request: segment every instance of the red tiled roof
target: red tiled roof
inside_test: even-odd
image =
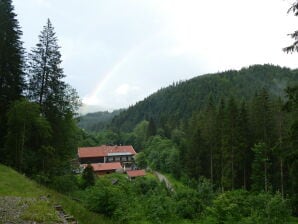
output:
[[[113,170],[122,169],[121,163],[119,162],[115,162],[113,163],[93,163],[90,165],[94,168],[93,169],[95,172],[98,171]],[[82,164],[83,167],[86,168],[87,164]]]
[[[132,177],[145,176],[146,174],[145,170],[129,170],[128,172],[127,170],[127,175],[130,177]]]
[[[78,154],[79,158],[101,157],[107,156],[110,153],[130,153],[133,155],[137,154],[136,153],[134,149],[131,145],[125,146],[111,146],[101,145],[103,146],[91,147],[82,147],[78,148]]]

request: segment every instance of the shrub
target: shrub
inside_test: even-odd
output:
[[[78,190],[78,186],[79,186],[77,179],[74,175],[64,175],[62,176],[58,176],[54,177],[52,182],[51,187],[62,193],[70,193],[76,190]]]
[[[86,168],[84,170],[82,174],[82,188],[84,189],[90,186],[96,185],[95,184],[95,176],[93,168],[89,163]]]
[[[207,209],[207,216],[206,220],[215,220],[214,224],[215,223],[252,223],[250,224],[261,223],[272,224],[285,223],[289,220],[291,212],[288,201],[283,199],[279,194],[271,195],[273,194],[265,193],[253,194],[243,190],[235,190],[237,191],[232,191],[221,194],[213,201],[213,205]]]

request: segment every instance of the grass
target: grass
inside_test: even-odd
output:
[[[11,196],[32,197],[39,197],[43,195],[45,195],[45,191],[41,188],[40,188],[38,184],[30,180],[24,176],[20,174],[14,170],[6,166],[0,164],[0,196]]]
[[[34,202],[36,201],[32,201],[28,203],[30,204],[21,216],[22,219],[27,220],[39,222],[56,223],[60,221],[61,221],[57,214],[53,208],[53,206],[47,201],[40,201]]]
[[[15,196],[27,198],[33,198],[38,201],[41,196],[45,196],[49,199],[49,203],[45,204],[42,202],[35,205],[29,206],[27,211],[24,212],[23,217],[28,219],[32,218],[37,219],[47,213],[51,214],[53,210],[52,209],[53,204],[60,204],[66,212],[70,215],[74,216],[76,220],[83,224],[96,224],[100,223],[105,224],[112,224],[113,222],[107,218],[101,215],[91,212],[86,209],[80,204],[66,196],[40,185],[33,181],[29,179],[23,175],[8,167],[0,164],[0,196]],[[51,219],[53,218],[50,214],[46,222],[52,222]],[[37,212],[38,213],[35,215],[31,213]]]
[[[182,189],[189,188],[182,183],[182,182],[174,178],[171,174],[163,173],[162,173],[168,180],[172,185],[175,191],[176,190]]]

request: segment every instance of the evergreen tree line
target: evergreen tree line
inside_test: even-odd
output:
[[[287,88],[286,92],[288,97],[286,102],[280,98],[270,97],[266,89],[262,89],[256,93],[253,99],[249,101],[240,101],[232,97],[223,98],[219,104],[215,104],[211,96],[208,100],[205,107],[193,114],[187,122],[181,123],[179,128],[173,128],[170,139],[164,137],[151,137],[145,144],[143,152],[139,153],[137,160],[138,164],[143,167],[149,166],[155,169],[172,174],[177,178],[187,183],[191,181],[197,182],[202,177],[208,178],[216,190],[223,192],[238,189],[250,190],[254,192],[279,192],[285,198],[291,198],[294,210],[297,215],[298,189],[298,178],[297,174],[298,154],[297,146],[298,132],[297,126],[298,118],[297,114],[298,104],[298,87]],[[156,134],[164,134],[161,129]]]
[[[239,97],[244,100],[252,100],[254,93],[265,87],[271,96],[281,97],[284,101],[285,97],[285,93],[284,89],[289,85],[293,85],[298,82],[298,77],[297,70],[266,64],[264,65],[253,65],[238,71],[233,70],[212,74],[201,75],[189,80],[176,83],[160,90],[141,101],[130,107],[114,117],[109,127],[116,131],[120,130],[125,132],[132,131],[135,126],[143,120],[154,119],[156,126],[163,128],[167,137],[170,137],[172,129],[179,127],[180,123],[188,120],[194,112],[203,109],[208,98],[212,97],[214,104],[220,103],[221,99],[231,96]]]
[[[230,190],[243,189],[255,192],[279,192],[283,198],[290,198],[293,203],[293,209],[297,213],[298,178],[297,173],[298,153],[297,149],[298,129],[298,111],[298,87],[288,87],[285,92],[286,100],[270,95],[265,88],[258,91],[251,100],[240,100],[232,96],[224,98],[216,105],[211,95],[202,109],[197,111],[185,122],[180,122],[179,127],[172,127],[169,135],[162,127],[158,127],[153,118],[141,122],[130,132],[114,132],[110,130],[94,134],[82,132],[80,146],[94,146],[100,144],[132,144],[138,152],[137,159],[137,165],[141,168],[149,168],[171,174],[176,178],[191,187],[196,185],[202,177],[209,179],[216,191],[224,192]]]
[[[261,89],[250,102],[237,101],[232,97],[221,100],[220,105],[214,105],[211,98],[204,109],[194,114],[190,120],[186,125],[186,146],[187,150],[184,156],[184,160],[187,173],[194,178],[198,178],[202,175],[209,178],[212,182],[223,190],[232,190],[238,188],[269,191],[270,190],[279,191],[283,194],[292,192],[297,181],[295,170],[296,163],[294,155],[298,153],[293,141],[295,138],[295,121],[296,117],[293,112],[286,111],[286,104],[279,98],[271,98],[265,89]],[[292,94],[293,88],[288,88],[288,95]]]
[[[26,53],[22,46],[21,38],[22,32],[18,23],[11,0],[0,0],[0,7],[0,122],[0,162],[14,167],[19,171],[37,177],[46,182],[48,178],[68,172],[69,168],[69,161],[74,155],[76,148],[76,135],[77,129],[73,117],[79,105],[79,99],[76,91],[63,80],[65,75],[61,66],[61,56],[57,39],[54,29],[49,19],[41,32],[39,36],[39,41],[29,54]]]

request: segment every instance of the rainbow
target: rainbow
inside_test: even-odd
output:
[[[133,59],[135,55],[141,51],[146,45],[161,35],[161,33],[158,33],[146,39],[132,48],[119,60],[113,65],[112,69],[111,69],[100,78],[97,82],[97,84],[90,94],[83,98],[83,109],[85,106],[84,105],[97,105],[100,103],[98,99],[98,97],[101,91],[107,84],[114,75],[115,74],[120,71],[121,67]]]

